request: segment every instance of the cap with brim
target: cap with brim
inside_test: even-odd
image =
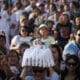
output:
[[[47,25],[46,24],[42,24],[39,26],[39,30],[43,28],[46,28],[47,30]]]

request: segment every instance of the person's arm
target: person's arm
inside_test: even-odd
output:
[[[17,35],[14,37],[13,38],[11,42],[10,49],[17,50],[19,50],[19,45],[20,47],[19,40],[19,36]]]
[[[25,80],[25,77],[27,73],[27,67],[25,66],[22,70],[20,77],[22,80]]]
[[[49,69],[49,73],[50,73],[49,75],[51,78],[54,71],[53,67],[50,67]]]
[[[19,45],[17,45],[11,44],[10,47],[10,49],[19,50]]]

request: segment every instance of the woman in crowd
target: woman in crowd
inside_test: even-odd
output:
[[[77,56],[73,55],[69,55],[69,57],[68,55],[65,61],[65,69],[61,75],[61,80],[80,80],[80,73],[79,68],[80,64],[79,66],[79,60]]]
[[[30,40],[33,38],[30,36],[29,37],[29,32],[27,31],[29,31],[27,26],[20,26],[19,28],[19,32],[20,34],[13,37],[13,38],[11,42],[11,47],[10,48],[15,50],[19,50],[20,44],[24,42],[28,43],[29,44],[30,44]]]
[[[52,76],[52,80],[58,80],[59,77],[61,73],[64,68],[64,64],[61,63],[63,63],[62,58],[62,53],[61,49],[57,43],[53,44],[52,45],[51,43],[50,48],[52,52],[52,54],[55,64],[54,68],[53,66],[54,71]]]
[[[6,49],[4,47],[0,46],[0,78],[1,80],[5,80],[6,78],[6,73],[4,68],[3,61],[6,57]]]
[[[9,50],[7,57],[8,61],[8,65],[10,66],[8,66],[10,70],[8,71],[11,72],[12,75],[11,76],[7,76],[10,78],[19,76],[20,72],[19,57],[18,53],[14,50]]]

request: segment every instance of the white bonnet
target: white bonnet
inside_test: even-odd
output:
[[[27,66],[33,66],[47,68],[53,66],[54,66],[54,60],[52,56],[52,54],[49,48],[46,49],[41,47],[40,45],[36,45],[30,48],[25,51],[23,56],[22,67]]]
[[[45,24],[41,24],[39,27],[39,29],[43,28],[43,27],[47,29],[47,25]]]

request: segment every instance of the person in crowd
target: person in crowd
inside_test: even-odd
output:
[[[74,19],[75,15],[80,13],[79,8],[79,3],[74,1],[72,1],[72,3],[71,1],[69,5],[70,7],[70,12],[72,15],[72,19]]]
[[[24,11],[23,9],[22,11],[22,4],[19,2],[18,1],[15,5],[16,11],[12,12],[12,19],[14,19],[17,25],[19,22],[20,17]]]
[[[76,16],[74,23],[75,23],[74,26],[75,29],[80,29],[80,16]]]
[[[23,12],[21,16],[20,15],[19,26],[26,26],[30,29],[28,30],[30,34],[33,33],[35,25],[34,24],[34,19],[30,19],[29,21],[29,14],[27,12]]]
[[[80,68],[79,70],[80,65],[79,64],[79,60],[77,56],[73,55],[69,55],[69,57],[68,55],[65,61],[65,69],[61,75],[61,80],[80,80],[80,70],[79,72]]]
[[[9,41],[10,37],[10,33],[9,30],[10,32],[10,27],[7,21],[6,22],[6,18],[5,20],[1,15],[0,22],[0,32],[3,34],[5,34],[6,40],[6,48],[9,49],[10,43],[10,39]]]
[[[6,48],[6,38],[4,32],[1,32],[0,37],[0,45],[5,48]]]
[[[30,44],[30,40],[33,38],[30,36],[29,35],[29,31],[27,26],[20,26],[19,28],[19,32],[20,34],[19,35],[15,35],[12,40],[11,43],[10,49],[19,50],[20,44],[24,42],[28,43],[29,44]]]
[[[52,77],[52,79],[50,80],[58,80],[60,76],[60,75],[64,69],[65,68],[65,64],[63,60],[62,59],[62,53],[61,49],[58,44],[59,43],[54,43],[56,44],[51,44],[50,47],[52,53],[53,59],[54,57],[55,66],[53,67],[54,71]],[[55,72],[55,76],[54,74]]]
[[[65,4],[63,10],[63,12],[67,13],[69,16],[70,19],[71,17],[71,15],[70,10],[68,4]]]
[[[54,21],[48,19],[46,22],[47,27],[49,32],[49,35],[52,36],[53,34],[52,28],[54,24]]]
[[[59,17],[59,15],[57,11],[55,11],[54,14],[49,16],[48,19],[53,21],[55,26],[56,25],[57,25]]]
[[[20,45],[20,53],[22,53],[23,54],[26,49],[30,47],[30,45],[24,42]]]
[[[23,6],[24,8],[28,6],[30,3],[30,1],[28,0],[23,0]]]
[[[41,41],[47,46],[45,47],[49,47],[51,43],[54,43],[55,39],[54,41],[54,37],[50,36],[49,37],[49,32],[47,26],[48,25],[42,24],[39,26],[39,32],[41,39]]]
[[[60,74],[61,72],[60,68],[62,59],[62,53],[61,49],[56,42],[55,44],[51,44],[50,46],[50,50],[51,49],[54,60],[55,64],[54,68],[57,73]]]
[[[5,70],[3,62],[5,60],[7,51],[6,50],[5,48],[0,45],[0,79],[3,80],[7,79],[6,71]]]
[[[18,57],[20,58],[19,62],[20,62],[18,67],[21,67],[22,60],[24,57],[23,53],[27,55],[27,50],[32,49],[37,46],[39,49],[38,44],[42,47],[41,48],[45,49],[49,47],[52,54],[53,60],[55,62],[55,66],[51,68],[47,67],[50,72],[47,71],[47,69],[42,69],[42,67],[41,66],[39,70],[36,66],[34,70],[32,65],[27,69],[28,71],[26,74],[26,75],[31,76],[33,76],[33,78],[28,77],[25,79],[32,79],[37,80],[38,78],[37,71],[38,71],[43,74],[43,76],[45,75],[49,77],[49,80],[51,77],[51,80],[59,80],[59,75],[61,74],[62,77],[61,69],[62,71],[66,65],[64,65],[64,61],[62,60],[66,60],[67,56],[70,55],[77,55],[80,61],[80,14],[80,0],[0,0],[0,22],[0,47],[1,45],[0,54],[1,52],[0,59],[0,79],[4,80],[5,79],[9,80],[8,78],[12,77],[11,78],[11,80],[22,80],[15,74],[11,72],[9,65],[9,61],[11,63],[13,63],[13,61],[11,62],[8,60],[12,58],[12,59],[16,60],[16,56],[15,58],[10,57],[9,58],[5,55],[1,55],[5,53],[9,54],[8,53],[3,51],[10,51],[9,48],[12,50],[14,50],[10,52],[16,54],[15,50],[19,52]],[[13,72],[15,69],[15,73],[19,70],[14,67],[13,65],[11,68]],[[55,46],[53,46],[55,41],[58,41],[58,43],[57,47]],[[61,47],[62,51],[61,54],[57,48],[58,47]],[[22,71],[26,72],[26,70],[25,66],[24,66]],[[63,56],[63,59],[59,61],[58,62],[59,58],[62,58]],[[36,51],[35,49],[33,52]],[[46,57],[45,55],[44,60]],[[33,57],[32,53],[30,56],[32,55]],[[37,58],[36,56],[35,60]],[[41,59],[43,59],[42,56]],[[52,70],[53,68],[54,70],[54,71]],[[14,76],[14,77],[11,76],[15,75]],[[44,80],[41,78],[40,78],[40,79]],[[42,76],[41,74],[39,75]],[[2,78],[5,77],[4,79]],[[53,23],[54,21],[54,25]],[[34,61],[33,59],[32,61]],[[2,75],[1,73],[2,71]],[[43,73],[44,71],[44,75]],[[50,74],[50,78],[49,76]],[[41,53],[42,55],[42,52]]]
[[[30,0],[30,4],[26,7],[25,8],[24,10],[29,13],[31,12],[36,5],[37,1],[38,0]]]
[[[2,80],[8,79],[8,78],[12,76],[11,70],[10,70],[7,58],[7,51],[4,47],[0,46],[0,78],[2,78]]]
[[[20,72],[19,57],[19,56],[17,52],[18,51],[13,50],[9,50],[7,56],[7,68],[9,73],[7,73],[7,76],[9,80],[10,78],[19,76]]]
[[[19,24],[21,26],[28,26],[29,24],[28,17],[28,13],[27,12],[23,12],[21,16],[20,15]]]
[[[63,14],[59,17],[59,21],[57,25],[56,26],[56,31],[58,32],[57,37],[58,42],[59,41],[61,47],[64,49],[65,44],[67,43],[69,38],[70,38],[70,35],[72,31],[72,23],[71,23],[68,15],[67,14]],[[62,45],[62,43],[63,43],[63,44]]]
[[[77,31],[76,29],[75,36],[75,40],[73,41],[68,42],[65,46],[63,52],[63,58],[65,59],[67,54],[70,52],[74,55],[78,55],[78,51],[80,50],[80,29],[78,29]]]
[[[49,15],[53,15],[57,10],[56,5],[53,3],[51,3],[49,7]]]
[[[27,49],[31,46],[25,42],[21,43],[21,44],[19,48],[19,60],[20,58],[19,62],[21,66],[23,55],[26,49]]]
[[[9,5],[7,1],[3,1],[3,4],[1,9],[1,13],[2,17],[8,21],[9,21]]]

